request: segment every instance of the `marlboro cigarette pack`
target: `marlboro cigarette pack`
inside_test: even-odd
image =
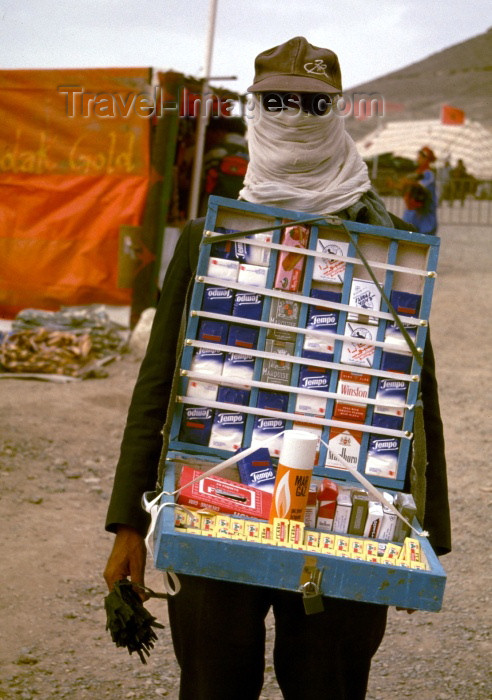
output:
[[[325,466],[341,470],[347,471],[346,467],[337,459],[337,455],[341,457],[353,467],[357,468],[362,438],[362,432],[355,430],[346,430],[341,428],[331,427],[329,434],[329,446]]]

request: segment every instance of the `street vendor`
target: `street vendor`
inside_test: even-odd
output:
[[[265,618],[271,608],[275,619],[274,667],[280,689],[287,700],[357,700],[365,697],[371,661],[385,633],[387,607],[380,605],[323,597],[324,611],[306,616],[300,593],[179,574],[181,591],[167,600],[174,649],[181,671],[180,700],[256,700],[262,692],[265,664]],[[335,214],[344,219],[389,227],[399,226],[371,187],[366,167],[344,127],[344,121],[331,107],[343,90],[338,57],[332,51],[309,44],[304,37],[297,37],[261,53],[256,59],[248,137],[250,160],[240,199],[250,202],[314,214]],[[166,275],[147,350],[132,397],[105,528],[116,535],[104,575],[110,591],[118,580],[129,577],[133,582],[143,584],[146,553],[144,539],[150,520],[141,506],[142,493],[154,490],[172,379],[175,372],[177,338],[187,289],[196,267],[204,219],[189,222],[182,232]],[[431,344],[426,343],[422,381],[428,458],[427,475],[427,506],[424,524],[436,553],[443,554],[451,550],[444,445]]]

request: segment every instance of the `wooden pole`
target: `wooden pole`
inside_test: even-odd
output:
[[[198,211],[200,196],[202,173],[204,144],[208,117],[208,108],[206,102],[206,98],[208,90],[211,71],[211,66],[214,38],[217,7],[217,0],[210,0],[209,11],[209,19],[205,60],[204,80],[203,78],[196,142],[188,213],[188,219],[196,218]]]

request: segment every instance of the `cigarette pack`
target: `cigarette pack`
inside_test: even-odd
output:
[[[305,256],[301,253],[298,254],[292,251],[282,251],[279,256],[274,284],[274,288],[294,292],[298,291],[300,287],[305,263]],[[306,248],[309,240],[309,227],[293,225],[284,229],[281,241],[283,245],[299,248]]]
[[[349,524],[352,507],[351,490],[344,488],[340,488],[337,499],[337,504],[333,526],[333,531],[339,533],[347,533]]]
[[[341,284],[344,282],[345,268],[345,262],[337,258],[347,257],[349,244],[341,241],[335,241],[324,239],[318,239],[316,249],[316,251],[322,253],[322,256],[315,258],[313,273],[313,280],[334,284]],[[336,258],[331,256],[337,256]]]
[[[265,382],[286,385],[290,385],[292,369],[292,364],[282,359],[282,356],[290,355],[294,355],[295,349],[295,343],[283,340],[267,338],[265,341],[265,351],[278,354],[280,359],[264,359],[262,369],[261,380]]]
[[[367,407],[366,403],[361,403],[349,400],[345,401],[341,400],[337,400],[334,407],[333,416],[335,419],[351,422],[364,422],[366,417]],[[337,393],[344,395],[348,399],[363,399],[369,397],[369,386],[366,382],[362,383],[350,381],[340,378],[338,382]]]
[[[368,512],[369,499],[367,494],[365,491],[353,490],[351,494],[352,506],[351,514],[347,531],[349,534],[358,535],[363,535]]]
[[[274,298],[272,298],[268,322],[291,327],[297,327],[299,323],[299,318],[301,307],[300,302],[287,299]],[[273,337],[281,337],[280,333],[285,333],[285,331],[278,329],[268,332],[273,334]],[[292,334],[289,334],[288,340],[292,338]]]
[[[179,488],[182,489],[178,495],[177,503],[198,508],[203,508],[229,514],[245,515],[261,519],[268,520],[272,499],[271,494],[218,476],[207,476],[206,472],[202,472],[185,465],[182,469],[179,481]],[[194,478],[204,475],[200,481],[190,484]],[[231,518],[231,530],[234,530],[234,523]]]
[[[367,517],[364,532],[365,537],[375,538],[379,537],[379,534],[383,518],[383,508],[380,502],[370,501],[369,504]]]
[[[392,290],[390,296],[390,301],[394,309],[398,315],[417,316],[419,312],[421,301],[421,295],[399,290]]]
[[[417,540],[406,536],[402,546],[400,547],[399,558],[402,565],[409,566],[413,562],[421,562],[422,557],[421,552],[420,542]]]
[[[395,495],[395,506],[400,512],[403,517],[411,524],[416,514],[416,505],[412,495],[407,493],[400,492]],[[394,542],[403,542],[405,538],[410,534],[410,528],[398,517],[395,527],[393,538]]]
[[[317,509],[317,500],[316,496],[317,492],[317,484],[312,480],[309,490],[307,503],[304,514],[304,523],[306,527],[312,528],[316,527]]]
[[[325,466],[347,471],[346,468],[337,458],[338,455],[356,469],[358,464],[362,438],[362,432],[353,430],[347,430],[336,427],[331,427],[329,433],[328,449],[327,453]]]
[[[371,368],[373,364],[375,346],[365,341],[372,341],[376,340],[377,332],[377,327],[372,325],[353,322],[347,322],[345,328],[344,336],[349,336],[352,340],[345,340],[342,345],[341,362],[353,365],[358,365]]]
[[[230,532],[231,521],[231,517],[225,514],[217,513],[216,516],[216,528],[222,529],[228,533]]]
[[[216,523],[215,514],[207,513],[200,513],[200,529],[203,531],[214,531]]]
[[[388,541],[393,539],[397,516],[387,505],[382,504],[383,512],[383,516],[381,525],[378,536],[381,540]],[[386,501],[392,506],[394,499],[393,495],[383,491],[383,495]]]

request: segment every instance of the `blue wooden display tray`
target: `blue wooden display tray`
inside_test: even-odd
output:
[[[362,601],[433,611],[441,609],[446,577],[445,573],[427,540],[420,537],[421,546],[430,566],[430,572],[266,545],[186,534],[175,529],[173,507],[162,509],[155,531],[155,564],[157,568],[187,574],[297,591],[301,574],[307,559],[323,572],[320,589],[324,595]],[[382,261],[381,284],[388,297],[392,288],[402,288],[411,276],[400,271],[409,265],[423,271],[418,285],[422,297],[415,343],[421,349],[425,343],[440,242],[438,237],[344,221],[344,226],[361,246],[375,246],[375,260]],[[179,402],[179,396],[186,397],[187,381],[186,372],[190,367],[200,319],[192,311],[200,310],[211,246],[202,243],[191,305],[181,366],[182,372],[170,435],[169,450],[215,463],[227,459],[233,453],[185,442],[179,437],[184,405]],[[211,196],[205,226],[210,231],[223,227],[248,231],[263,227],[278,226],[286,219],[294,223],[309,218],[306,214]],[[395,491],[403,489],[411,440],[402,436],[396,478],[368,477],[375,486]],[[257,290],[265,296],[257,350],[263,350],[268,327],[261,325],[268,320],[278,250],[272,249],[266,286]],[[326,447],[321,446],[319,465],[314,470],[314,476],[353,481],[348,472],[324,466]],[[345,364],[345,369],[372,375],[370,397],[374,398],[382,349],[376,346],[373,370]],[[369,404],[361,446],[358,470],[364,473],[373,408]],[[418,392],[419,364],[413,358],[409,378],[407,404],[415,404]],[[348,304],[349,285],[356,268],[363,269],[358,263],[347,262],[342,304]],[[254,382],[260,379],[262,360],[260,354],[256,361],[249,405],[250,412],[255,406],[259,388],[254,388]],[[314,256],[306,259],[305,276],[300,295],[309,297]],[[166,469],[164,491],[171,493],[175,490],[175,466],[171,461]],[[330,391],[335,391],[337,373],[340,368],[341,341],[337,339]],[[413,424],[413,409],[407,407],[402,430],[410,437]],[[254,414],[247,417],[243,448],[250,446]],[[327,224],[311,225],[310,250],[315,250],[318,234]],[[347,317],[347,311],[341,311],[338,328],[340,334]],[[216,279],[214,285],[241,289],[237,285]],[[302,303],[300,328],[305,321],[308,301]],[[292,415],[296,396],[291,393],[287,411]],[[379,322],[377,340],[383,341],[385,325]],[[290,386],[296,386],[299,369],[295,365]],[[302,339],[298,336],[295,357],[301,357]],[[280,243],[280,229],[273,231],[273,244]],[[353,259],[357,256],[354,244],[350,243],[348,256]],[[331,417],[334,400],[330,398],[325,418]],[[309,416],[298,416],[300,421],[310,422]],[[410,278],[408,291],[416,291]],[[287,420],[286,429],[292,427],[292,420]],[[304,362],[324,366],[319,361]],[[388,312],[384,303],[380,310]]]
[[[174,526],[175,512],[174,507],[164,507],[161,511],[154,533],[154,555],[156,568],[173,572],[294,591],[300,590],[300,578],[306,563],[322,571],[320,587],[322,595],[365,602],[437,612],[441,609],[446,579],[446,574],[426,538],[417,537],[428,562],[431,571],[419,570],[349,559],[320,553],[299,551],[278,546],[257,544],[253,542],[235,541],[179,532]],[[174,464],[169,461],[163,490],[171,493],[174,489],[175,477]],[[173,502],[173,498],[164,496],[162,502]]]

